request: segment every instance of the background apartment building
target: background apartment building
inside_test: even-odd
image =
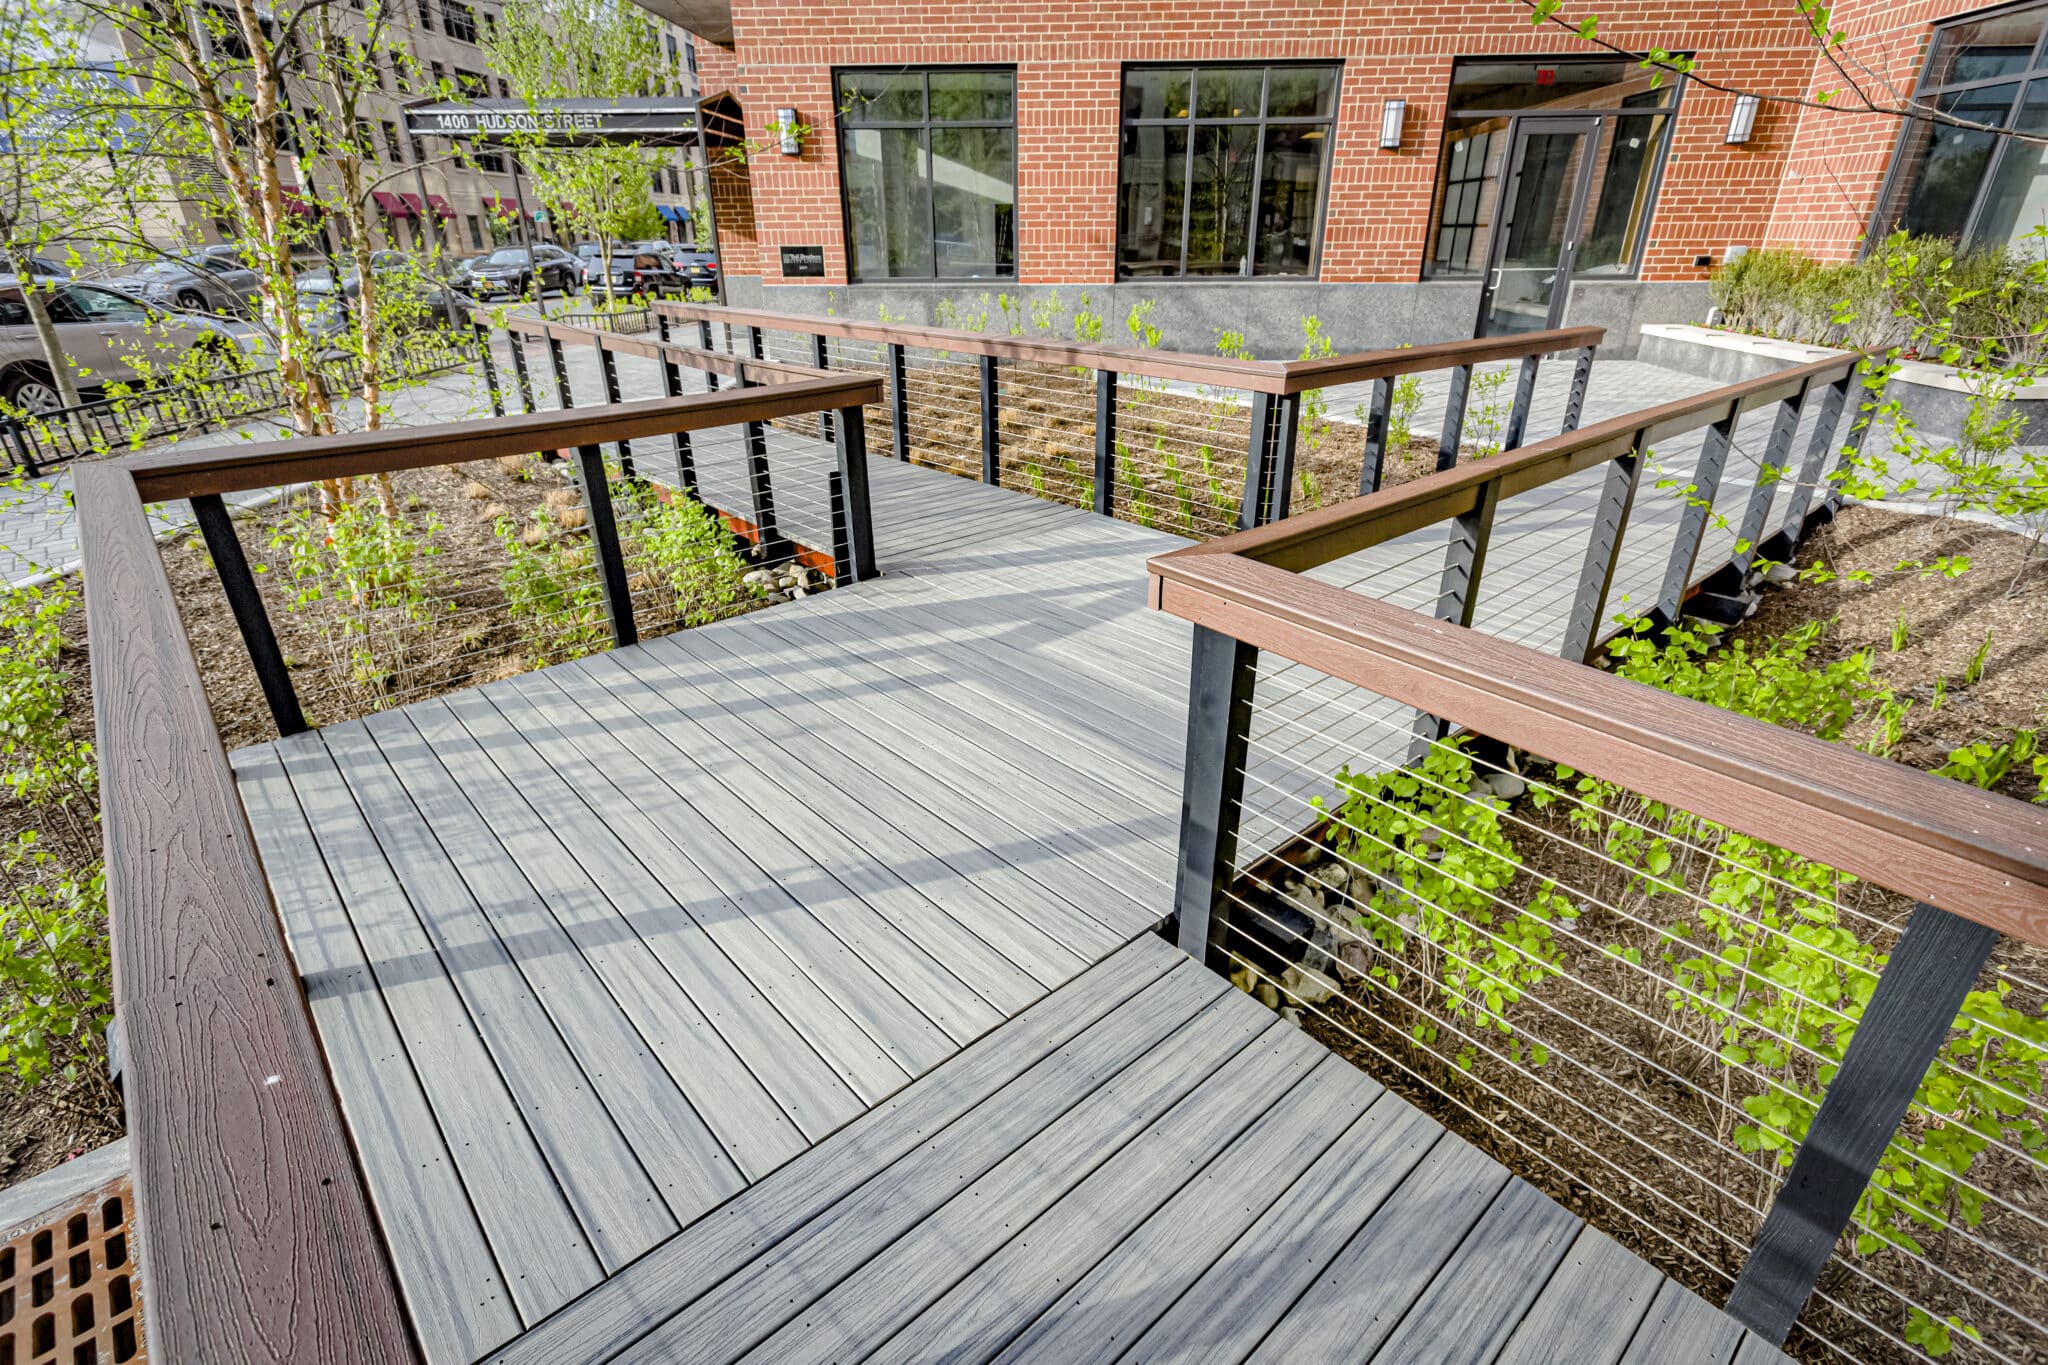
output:
[[[1602,36],[1624,48],[1691,53],[1697,79],[1662,80],[1505,0],[1220,3],[1194,11],[1166,0],[1103,7],[1010,0],[933,7],[900,0],[827,8],[781,0],[666,0],[677,19],[731,37],[698,50],[706,91],[730,90],[755,131],[783,108],[811,129],[794,155],[767,150],[714,179],[727,282],[734,303],[932,319],[940,300],[985,292],[1074,301],[1082,289],[1116,331],[1129,304],[1149,299],[1171,345],[1206,349],[1220,326],[1245,331],[1263,355],[1291,354],[1311,313],[1343,348],[1457,336],[1565,322],[1605,324],[1623,352],[1641,323],[1700,319],[1710,271],[1735,251],[1777,244],[1842,259],[1894,224],[1988,243],[2013,239],[2048,214],[2048,169],[2041,148],[1977,132],[1790,102],[1842,83],[1792,7],[1756,0],[1705,7],[1669,3],[1599,4]],[[1961,119],[2048,132],[2048,0],[1984,9],[1959,0],[1847,0],[1832,11],[1874,96],[1921,90]]]

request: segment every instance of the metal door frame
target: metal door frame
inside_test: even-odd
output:
[[[1592,171],[1607,118],[1593,113],[1564,116],[1518,116],[1510,119],[1507,130],[1508,148],[1498,186],[1486,265],[1481,277],[1481,288],[1472,336],[1487,336],[1487,325],[1512,225],[1509,215],[1522,172],[1528,136],[1574,132],[1586,139],[1567,208],[1567,234],[1557,262],[1558,286],[1553,291],[1544,328],[1559,328],[1569,298],[1576,253],[1592,180]]]

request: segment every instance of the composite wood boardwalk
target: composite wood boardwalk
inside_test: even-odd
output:
[[[1174,538],[929,471],[874,461],[874,512],[884,578],[234,754],[240,787],[422,1344],[431,1360],[1084,1358],[1733,1359],[1741,1330],[1151,934],[1171,902],[1183,738],[1188,629],[1144,608],[1144,560]],[[1387,723],[1356,704],[1313,699],[1320,744],[1373,749]],[[817,456],[778,436],[778,460]]]

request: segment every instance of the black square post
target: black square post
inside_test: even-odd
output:
[[[854,581],[866,581],[877,576],[868,476],[864,410],[857,405],[838,410],[836,446],[839,466],[835,472],[838,495],[843,507],[851,575]]]
[[[486,324],[479,320],[472,320],[472,330],[477,342],[481,369],[486,382],[494,416],[501,417],[505,415],[504,399],[491,347],[490,333]]]
[[[1119,379],[1116,371],[1097,370],[1096,375],[1096,400],[1093,489],[1093,510],[1102,516],[1114,515],[1114,498],[1116,431]]]
[[[280,737],[304,732],[308,728],[270,621],[242,547],[222,498],[217,494],[194,495],[189,502],[222,585]]]
[[[604,342],[604,338],[600,336],[596,339],[601,375],[607,404],[616,405],[623,401],[615,354]],[[628,479],[635,477],[630,441],[622,438],[617,443],[621,472]]]
[[[998,484],[1000,479],[997,361],[993,355],[981,355],[979,359],[980,423],[982,468],[982,481],[987,484]]]
[[[1394,378],[1390,376],[1374,380],[1368,415],[1361,462],[1359,494],[1365,496],[1378,492],[1384,476],[1384,466],[1389,429]]]
[[[1186,755],[1174,903],[1174,936],[1180,947],[1199,962],[1220,966],[1230,889],[1236,866],[1243,786],[1258,652],[1254,647],[1204,626],[1195,626],[1191,662]]]
[[[518,333],[508,329],[507,338],[516,384],[524,412],[531,413],[536,410],[532,385],[525,348],[524,338]]]
[[[1460,365],[1453,370],[1446,411],[1440,435],[1437,470],[1442,471],[1455,467],[1462,442],[1462,436],[1473,369],[1471,365]]]
[[[601,448],[596,445],[578,446],[575,463],[587,513],[603,601],[616,647],[637,643],[637,630],[624,562]]]
[[[1504,451],[1518,449],[1525,441],[1529,411],[1533,401],[1539,365],[1540,357],[1532,355],[1523,358],[1519,369],[1514,397],[1502,447]]]
[[[822,334],[814,334],[811,338],[811,353],[813,367],[822,371],[829,369],[829,350],[827,337]],[[829,443],[834,441],[833,416],[831,412],[825,411],[818,414],[821,439]]]
[[[892,428],[892,453],[897,460],[904,462],[909,460],[910,443],[908,428],[907,391],[907,367],[904,345],[890,342],[887,346]]]

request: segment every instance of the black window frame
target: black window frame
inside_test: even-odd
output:
[[[475,9],[459,0],[443,0],[441,15],[444,33],[450,38],[475,46],[478,42],[478,24]],[[460,32],[457,23],[458,15],[460,20]]]
[[[396,165],[403,165],[407,162],[398,126],[394,120],[385,119],[380,121],[386,148],[389,154],[389,160]]]
[[[1928,38],[1911,99],[1917,104],[1952,93],[2011,84],[2016,88],[2003,125],[2010,129],[2034,80],[2048,80],[2048,14],[2044,14],[2043,30],[2036,40],[2030,64],[2018,71],[1969,81],[1953,81],[1937,85],[1926,84],[1937,57],[1942,31],[2006,15],[2037,9],[2048,11],[2048,0],[2020,0],[1945,17],[1928,25]],[[1903,119],[1868,221],[1861,254],[1867,257],[1893,230],[1883,219],[1904,174],[1908,142],[1915,132],[1916,120]],[[2016,139],[1998,136],[1956,240],[1963,247],[1985,246],[1974,239],[1989,188],[1996,181],[2003,159]]]
[[[1344,92],[1345,59],[1331,57],[1277,60],[1167,61],[1125,62],[1120,69],[1117,90],[1119,118],[1115,207],[1120,221],[1123,200],[1123,138],[1127,128],[1184,126],[1189,129],[1182,175],[1181,253],[1179,270],[1172,274],[1139,274],[1125,270],[1120,222],[1114,247],[1115,279],[1167,285],[1278,282],[1319,280],[1331,194],[1331,178]],[[1306,127],[1320,124],[1326,128],[1309,270],[1302,274],[1257,274],[1256,270],[1231,274],[1188,274],[1188,226],[1193,182],[1194,128],[1211,126],[1256,126],[1259,130],[1250,183],[1253,202],[1248,219],[1247,243],[1256,245],[1257,198],[1262,184],[1266,127]],[[1133,71],[1190,70],[1189,118],[1131,118],[1122,113],[1125,91]],[[1333,74],[1330,111],[1326,116],[1268,118],[1265,108],[1273,70],[1329,69]],[[1260,114],[1253,117],[1198,117],[1200,74],[1202,70],[1260,70],[1267,73],[1262,81]]]
[[[830,69],[834,103],[838,104],[841,78],[866,74],[901,75],[916,73],[924,80],[924,118],[916,122],[865,121],[853,124],[842,115],[836,119],[835,154],[838,158],[842,243],[850,283],[971,283],[977,280],[1017,280],[1021,240],[1021,224],[1017,201],[1017,66],[1013,63],[942,63],[930,65],[887,65],[861,64]],[[1008,128],[1012,135],[1012,256],[1009,272],[984,276],[954,276],[937,274],[936,195],[930,193],[931,132],[932,128]],[[865,276],[855,273],[853,220],[845,171],[847,163],[846,139],[857,129],[920,129],[927,185],[927,224],[933,273],[922,275],[887,275]],[[1011,78],[1011,113],[1007,120],[942,120],[935,123],[930,116],[930,76],[960,72],[999,72]]]
[[[1451,110],[1450,99],[1460,64],[1509,63],[1542,65],[1546,63],[1573,64],[1610,60],[1623,71],[1639,70],[1641,64],[1624,57],[1605,57],[1600,54],[1482,53],[1455,56],[1445,89],[1445,131],[1457,120],[1482,121],[1496,119],[1531,121],[1585,119],[1645,120],[1664,115],[1668,120],[1651,174],[1644,222],[1624,271],[1579,269],[1575,258],[1572,281],[1623,281],[1640,279],[1689,81],[1683,75],[1671,74],[1662,88],[1671,90],[1670,102],[1653,107],[1628,108],[1619,103],[1547,110],[1537,107]],[[1432,251],[1440,225],[1440,191],[1453,145],[1450,138],[1441,136],[1421,250],[1420,282],[1466,283],[1486,277],[1486,270],[1431,273]],[[1505,136],[1511,128],[1498,130]]]

